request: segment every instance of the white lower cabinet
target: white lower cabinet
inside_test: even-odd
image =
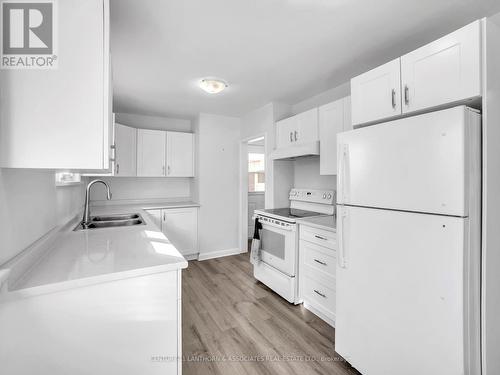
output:
[[[310,227],[304,224],[300,224],[299,261],[299,289],[300,297],[306,308],[314,313],[331,325],[335,327],[336,295],[336,281],[335,277],[336,269],[336,232]]]
[[[155,209],[153,210],[147,210],[147,211],[150,215],[152,218],[154,223],[157,227],[161,229],[162,227],[162,210],[160,209]]]
[[[170,208],[147,210],[154,222],[182,255],[188,258],[195,258],[199,252],[198,247],[198,207],[188,207],[184,208]]]
[[[195,206],[189,208],[167,209],[162,210],[162,230],[164,233],[182,255],[188,257],[193,256],[198,254],[198,210]]]

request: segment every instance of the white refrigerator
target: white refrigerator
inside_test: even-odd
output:
[[[480,219],[481,185],[481,116],[476,110],[461,106],[344,132],[338,136],[337,219],[338,252],[337,277],[337,313],[335,341],[335,350],[364,375],[480,375]]]

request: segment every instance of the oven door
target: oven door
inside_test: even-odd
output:
[[[261,245],[261,260],[265,263],[274,268],[291,277],[294,277],[296,273],[297,251],[297,233],[294,225],[284,228],[261,222],[262,224],[262,230],[260,231]]]

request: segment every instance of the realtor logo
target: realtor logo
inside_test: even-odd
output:
[[[26,2],[21,0],[4,0],[1,4],[2,36],[1,59],[1,69],[52,69],[57,67],[57,56],[55,52],[55,27],[56,23],[55,14],[55,3],[51,0]]]

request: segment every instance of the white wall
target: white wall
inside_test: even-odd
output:
[[[182,119],[172,118],[153,116],[141,115],[126,113],[116,113],[116,122],[121,124],[139,128],[163,130],[180,131],[190,132],[192,129],[192,125],[191,120],[187,119]]]
[[[318,156],[314,156],[310,157],[297,158],[294,162],[294,187],[299,188],[306,188],[322,190],[326,189],[329,190],[336,190],[336,176],[330,175],[320,175],[320,160]]]
[[[55,181],[54,172],[26,170],[0,169],[0,265],[16,255],[58,225],[64,224],[82,211],[84,195],[84,185],[65,187],[55,187]]]
[[[172,200],[188,200],[192,199],[191,194],[191,183],[189,178],[174,178],[118,177],[105,177],[101,178],[109,184],[112,194],[112,202],[107,202],[112,204],[118,201],[153,200],[158,201],[163,200],[167,201]],[[98,185],[93,188],[91,200],[101,205],[106,199],[105,188]]]
[[[200,258],[206,257],[210,253],[228,251],[239,251],[239,193],[240,189],[239,180],[239,149],[241,132],[240,125],[240,119],[236,118],[202,113],[194,124],[198,145],[197,172],[195,193],[201,206],[199,213],[199,238]]]
[[[313,108],[332,102],[350,95],[350,82],[346,82],[346,83],[323,92],[319,94],[298,103],[292,105],[291,109],[293,114],[295,114],[306,111]]]
[[[500,151],[499,147],[500,141],[500,51],[500,13],[492,17],[488,18],[486,28],[486,44],[485,55],[486,59],[485,80],[483,87],[483,189],[482,278],[482,341],[483,375],[495,375],[500,374],[500,358],[499,354],[500,340],[500,234],[499,226],[500,220]]]

